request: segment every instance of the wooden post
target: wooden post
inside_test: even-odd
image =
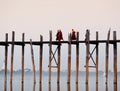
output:
[[[40,34],[40,43],[41,41],[40,48],[40,65],[39,63],[40,67],[39,65],[40,75],[40,84],[42,81],[42,59],[43,47],[42,40],[43,42],[43,38]]]
[[[97,41],[96,46],[96,84],[98,84],[98,32],[96,32],[96,43]]]
[[[89,30],[86,30],[86,84],[88,84],[89,72],[89,52],[90,46],[89,41],[90,37],[89,34]]]
[[[51,84],[49,83],[48,91],[51,91]]]
[[[13,63],[14,51],[14,42],[15,38],[14,35],[15,37],[15,32],[13,30],[12,35],[12,40],[11,53],[11,60],[10,73],[10,82],[12,85],[13,72]]]
[[[8,34],[6,32],[6,38],[5,36],[6,41],[5,50],[5,58],[4,71],[4,84],[6,84],[7,80],[7,62],[8,50]]]
[[[76,51],[76,84],[78,84],[78,80],[79,72],[79,42],[78,44],[79,38],[79,32],[77,32],[77,38]]]
[[[98,84],[96,84],[96,90],[94,91],[98,91]]]
[[[117,84],[117,49],[116,36],[116,31],[114,31],[113,34],[114,46],[113,44],[114,52],[114,60],[113,65],[114,77],[114,84]]]
[[[50,38],[49,49],[49,67],[48,65],[49,69],[49,85],[51,82],[51,57],[52,45],[52,31],[50,31],[49,34],[50,34]]]
[[[67,78],[67,82],[69,85],[70,81],[71,69],[71,33],[68,37],[68,67]]]
[[[109,42],[110,34],[110,30],[109,30],[107,38],[106,47],[106,58],[105,67],[105,71],[106,83],[105,81],[106,85],[108,81],[108,67],[109,61],[108,63],[109,57]]]
[[[34,83],[36,83],[36,78],[35,67],[34,60],[34,56],[32,44],[32,39],[30,39],[31,52],[32,63],[32,67],[33,75]]]
[[[22,84],[24,81],[24,32],[22,35],[22,44],[23,42],[22,47]]]
[[[60,46],[62,45],[58,44],[58,58],[57,71],[57,83],[59,83],[60,79]]]

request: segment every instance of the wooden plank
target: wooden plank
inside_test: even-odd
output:
[[[98,84],[98,42],[96,45],[96,84]],[[96,41],[98,41],[98,32],[96,32]]]
[[[114,58],[113,65],[114,77],[114,84],[117,84],[117,43],[116,42],[113,44],[114,54]],[[116,41],[116,35],[116,31],[113,31],[113,40]]]
[[[13,73],[13,64],[14,52],[14,44],[15,36],[15,32],[13,30],[12,35],[12,39],[11,52],[11,60],[10,73],[10,82],[12,85]]]
[[[76,84],[78,84],[78,80],[79,72],[79,43],[76,44]],[[79,41],[79,32],[77,32],[77,43]]]
[[[36,82],[36,75],[35,68],[34,59],[34,55],[32,43],[32,39],[30,39],[31,52],[32,65],[33,76],[33,80],[35,84]]]
[[[72,34],[68,35],[68,42],[69,40],[68,49],[68,67],[67,78],[67,82],[69,85],[70,81],[71,69],[71,35]]]
[[[22,84],[24,81],[24,32],[22,35],[22,44],[23,42],[22,49],[22,67],[21,65],[22,69]]]
[[[106,83],[105,81],[106,85],[108,81],[108,70],[109,58],[109,45],[110,33],[110,29],[108,32],[106,45],[106,58],[105,67],[105,71]]]
[[[40,62],[39,66],[40,76],[40,84],[42,81],[42,58],[43,48],[43,44],[41,44],[40,47]],[[40,42],[44,41],[43,40],[43,37],[41,35],[40,37]]]

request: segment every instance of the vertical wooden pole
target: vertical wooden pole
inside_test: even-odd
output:
[[[86,84],[88,84],[89,72],[89,51],[90,47],[89,42],[89,36],[90,38],[89,34],[89,30],[86,30]]]
[[[89,91],[89,84],[86,84],[86,91]]]
[[[114,52],[114,60],[113,64],[114,76],[114,84],[117,84],[117,49],[116,36],[116,31],[114,31],[113,34],[114,46],[113,44]]]
[[[35,88],[36,84],[34,82],[33,84],[33,91],[35,91]]]
[[[57,71],[57,83],[59,83],[60,79],[60,44],[58,44],[58,58]]]
[[[4,91],[8,90],[7,89],[7,62],[8,50],[8,34],[6,32],[5,41],[6,39],[5,52],[5,58],[4,71]]]
[[[10,73],[10,82],[12,85],[13,72],[13,63],[14,51],[14,43],[15,37],[14,39],[15,33],[13,30],[12,35],[12,40],[11,53],[11,60]]]
[[[7,81],[7,62],[8,50],[8,34],[6,32],[5,41],[6,39],[5,52],[5,58],[4,71],[4,83],[8,82]]]
[[[68,37],[68,42],[69,40],[68,47],[68,67],[67,80],[68,85],[70,82],[71,69],[71,33]]]
[[[109,61],[108,63],[109,57],[109,42],[110,34],[110,30],[108,33],[106,45],[106,58],[105,67],[105,71],[106,83],[105,81],[106,85],[108,81],[108,67]]]
[[[23,42],[22,47],[22,84],[24,81],[24,32],[22,35],[22,44]]]
[[[98,84],[98,32],[96,32],[96,43],[97,41],[96,46],[96,84]]]
[[[79,32],[77,32],[77,38],[76,51],[76,84],[78,84],[78,80],[79,72],[79,42],[78,44],[79,38]]]
[[[40,48],[40,62],[39,66],[40,74],[40,84],[42,81],[42,57],[43,47],[42,40],[43,42],[43,38],[40,34],[40,43],[41,41]]]
[[[49,69],[49,83],[51,83],[51,58],[52,46],[52,31],[50,31],[49,34],[50,34],[50,38],[49,49],[49,67],[48,65]]]
[[[36,83],[36,78],[35,67],[34,60],[34,56],[32,44],[32,39],[30,39],[31,52],[32,63],[32,67],[33,75],[34,83]]]
[[[42,91],[42,81],[39,85],[39,91]]]

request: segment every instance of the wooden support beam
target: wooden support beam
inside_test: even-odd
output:
[[[10,73],[10,84],[12,84],[13,72],[13,65],[14,53],[14,44],[15,36],[15,32],[13,30],[12,35],[12,39],[11,52],[11,60]]]
[[[78,84],[78,80],[79,72],[79,42],[78,44],[79,38],[79,32],[77,32],[77,38],[76,42],[77,40],[76,49],[76,84]]]
[[[22,35],[22,44],[23,42],[22,49],[22,67],[21,65],[22,69],[22,83],[24,83],[24,45],[25,47],[24,42],[24,32]]]
[[[71,91],[70,84],[67,84],[67,91]]]
[[[61,47],[60,46],[62,45],[58,45],[58,57],[57,70],[57,83],[61,82],[60,81],[60,51]]]
[[[106,58],[105,67],[105,71],[106,83],[105,81],[106,85],[108,81],[108,71],[109,59],[109,45],[110,33],[110,29],[108,32],[106,45]]]
[[[49,79],[48,80],[50,81],[48,81],[50,85],[51,81],[51,58],[52,46],[52,31],[50,31],[49,34],[50,34],[49,47],[49,67],[48,65],[49,69]]]
[[[30,39],[31,52],[32,65],[33,76],[33,80],[35,84],[36,82],[36,75],[35,68],[34,59],[34,55],[32,43],[32,39]]]
[[[114,77],[114,84],[117,84],[117,43],[115,41],[113,45],[114,53],[114,58],[113,65]],[[116,41],[116,31],[113,31],[113,40]]]
[[[76,85],[76,90],[74,91],[79,91],[79,87],[77,83]]]
[[[42,83],[40,83],[39,86],[39,91],[42,91]]]
[[[98,42],[96,45],[96,84],[98,84]],[[98,40],[98,32],[96,32],[96,43]]]
[[[69,85],[70,81],[71,69],[71,35],[72,34],[68,35],[68,42],[69,40],[68,47],[68,67],[67,78],[67,82]]]
[[[89,56],[90,44],[89,42],[90,38],[89,33],[90,35],[89,30],[86,30],[86,84],[88,84],[89,72]]]
[[[40,77],[40,84],[42,81],[42,58],[43,48],[43,44],[41,44],[40,47],[40,60],[39,65]],[[44,41],[43,40],[43,38],[41,34],[40,36],[40,42]]]
[[[5,41],[6,42],[5,49],[5,57],[4,70],[4,84],[6,84],[7,80],[7,61],[8,57],[7,59],[8,55],[8,34],[6,32]]]

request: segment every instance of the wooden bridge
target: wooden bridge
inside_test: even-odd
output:
[[[60,81],[60,59],[61,47],[62,45],[60,44],[67,44],[68,46],[68,60],[67,77],[67,81],[68,85],[70,83],[71,69],[71,45],[76,45],[76,83],[78,83],[79,67],[79,45],[80,43],[84,43],[86,47],[86,66],[85,64],[86,70],[86,81],[85,79],[86,84],[88,84],[89,78],[89,68],[91,67],[96,69],[96,83],[98,83],[98,60],[99,44],[101,43],[105,43],[106,45],[106,56],[105,65],[105,69],[106,85],[108,82],[108,73],[109,55],[109,44],[111,44],[113,45],[114,53],[113,67],[114,75],[114,84],[117,84],[117,44],[118,42],[119,44],[120,40],[117,40],[116,35],[116,31],[113,31],[113,40],[110,40],[110,31],[108,31],[107,38],[106,40],[99,40],[98,37],[98,32],[96,32],[96,39],[94,40],[90,40],[90,31],[88,30],[86,30],[86,39],[84,40],[79,40],[79,32],[76,33],[76,40],[72,40],[71,38],[71,34],[68,35],[68,41],[52,41],[52,31],[49,32],[49,37],[50,37],[49,41],[43,41],[43,37],[44,36],[40,35],[40,40],[38,41],[32,41],[32,39],[29,40],[31,41],[25,41],[25,35],[23,32],[22,36],[22,40],[20,41],[15,41],[15,33],[13,30],[12,35],[12,41],[8,41],[8,35],[6,32],[5,41],[0,41],[0,46],[5,46],[5,53],[4,76],[4,80],[6,84],[7,78],[7,70],[8,52],[8,46],[11,45],[11,56],[10,73],[10,81],[12,84],[13,74],[14,52],[14,46],[17,45],[21,46],[22,48],[21,68],[22,69],[21,80],[23,84],[24,82],[24,48],[26,44],[29,44],[31,47],[31,53],[32,63],[33,77],[34,83],[36,83],[36,79],[35,68],[34,60],[33,45],[37,45],[40,46],[40,53],[39,66],[39,70],[40,76],[39,81],[41,84],[42,80],[42,64],[43,48],[44,44],[49,44],[49,59],[48,63],[49,73],[48,78],[49,76],[48,82],[51,83],[51,68],[56,68],[57,70],[57,83],[61,82]],[[90,58],[91,58],[94,64],[94,66],[89,66],[89,62]],[[91,53],[90,51],[90,45],[95,45],[95,47]],[[96,56],[95,61],[92,56],[93,52],[96,52]],[[52,45],[56,45],[57,47],[55,51],[52,50]],[[53,66],[51,65],[53,58],[56,64],[57,65]],[[57,52],[57,58],[56,60],[55,55]],[[63,49],[62,51],[64,51]]]

